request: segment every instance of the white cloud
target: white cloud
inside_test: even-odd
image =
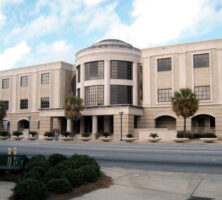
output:
[[[107,24],[106,27],[107,31],[103,38],[118,38],[129,42],[138,47],[142,48],[150,46],[162,44],[185,37],[192,36],[208,32],[215,26],[222,23],[220,19],[222,18],[222,9],[220,10],[216,9],[216,5],[221,4],[221,1],[199,0],[167,0],[133,0],[133,10],[131,15],[134,19],[133,23],[129,25],[123,24],[119,18],[116,18],[116,14],[114,10],[105,17],[109,18],[116,19],[113,23]]]
[[[72,45],[66,43],[66,41],[60,40],[61,41],[57,41],[51,44],[47,44],[43,43],[40,45],[39,46],[36,51],[36,55],[40,61],[41,62],[46,62],[61,61],[65,61],[70,63],[74,63],[75,57],[75,51]]]
[[[21,61],[24,57],[26,55],[30,52],[30,48],[25,41],[23,41],[21,42],[15,46],[10,48],[8,48],[1,54],[0,55],[0,70],[3,70],[11,68],[19,61]]]
[[[87,6],[91,6],[99,4],[102,2],[107,1],[105,0],[83,0],[83,1]]]

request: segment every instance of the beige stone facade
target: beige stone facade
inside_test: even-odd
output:
[[[193,117],[187,120],[187,129],[196,132],[202,131],[209,132],[216,132],[217,135],[222,136],[222,61],[222,39],[215,40],[189,43],[144,49],[140,50],[125,42],[118,40],[104,40],[78,52],[76,56],[76,61],[74,65],[63,62],[58,62],[3,71],[0,72],[0,100],[9,102],[8,114],[5,120],[10,122],[10,131],[21,129],[27,132],[27,117],[31,114],[30,129],[38,132],[42,135],[46,131],[57,129],[61,132],[67,130],[77,133],[89,132],[97,137],[99,132],[113,132],[113,139],[120,140],[121,125],[123,137],[130,132],[140,139],[147,137],[149,133],[155,131],[168,137],[176,134],[176,130],[181,130],[183,126],[183,119],[176,116],[171,107],[170,98],[177,89],[188,87],[196,92],[200,100],[199,110]],[[84,100],[85,108],[82,113],[83,117],[79,122],[67,122],[64,116],[63,105],[66,96],[75,94],[79,96]],[[49,104],[48,108],[42,108],[41,98],[49,98]],[[49,74],[48,83],[43,85],[41,78],[44,73]],[[21,100],[28,100],[28,109],[21,109]],[[23,76],[28,76],[28,85],[21,86],[21,80]],[[121,124],[120,112],[123,112]],[[9,85],[5,79],[9,80]]]

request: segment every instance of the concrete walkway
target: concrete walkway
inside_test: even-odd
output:
[[[145,170],[126,169],[120,168],[102,168],[103,172],[107,175],[113,178],[114,183],[111,187],[104,189],[100,189],[87,194],[81,197],[75,198],[73,200],[114,200],[118,199],[125,200],[181,200],[186,200],[192,196],[201,197],[206,197],[218,200],[222,200],[222,175],[212,174],[185,173],[177,172],[164,172]],[[11,190],[14,186],[14,183],[4,182],[0,182],[0,200],[7,200],[10,195],[12,194]]]

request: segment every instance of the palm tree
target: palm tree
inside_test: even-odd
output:
[[[2,121],[6,116],[6,106],[4,102],[2,101],[0,101],[0,130],[2,125]]]
[[[68,120],[72,120],[76,121],[80,119],[81,119],[82,115],[81,116],[81,112],[84,108],[83,104],[83,100],[77,96],[69,96],[65,99],[64,108],[64,112],[67,119]]]
[[[183,88],[174,93],[174,97],[172,97],[172,108],[174,112],[175,112],[177,116],[182,116],[184,120],[184,138],[186,135],[186,119],[189,117],[193,116],[198,109],[199,102],[195,93],[193,93],[191,89],[187,88]]]

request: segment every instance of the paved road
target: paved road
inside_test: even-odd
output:
[[[6,152],[8,147],[17,147],[19,153],[25,154],[30,156],[38,154],[49,155],[56,152],[64,154],[69,156],[75,153],[82,154],[87,154],[93,157],[104,167],[118,167],[125,168],[144,169],[164,171],[190,172],[209,173],[222,174],[222,145],[212,144],[163,144],[165,143],[149,144],[107,143],[91,142],[87,143],[75,142],[59,142],[51,141],[53,142],[39,141],[0,141],[0,152]]]

